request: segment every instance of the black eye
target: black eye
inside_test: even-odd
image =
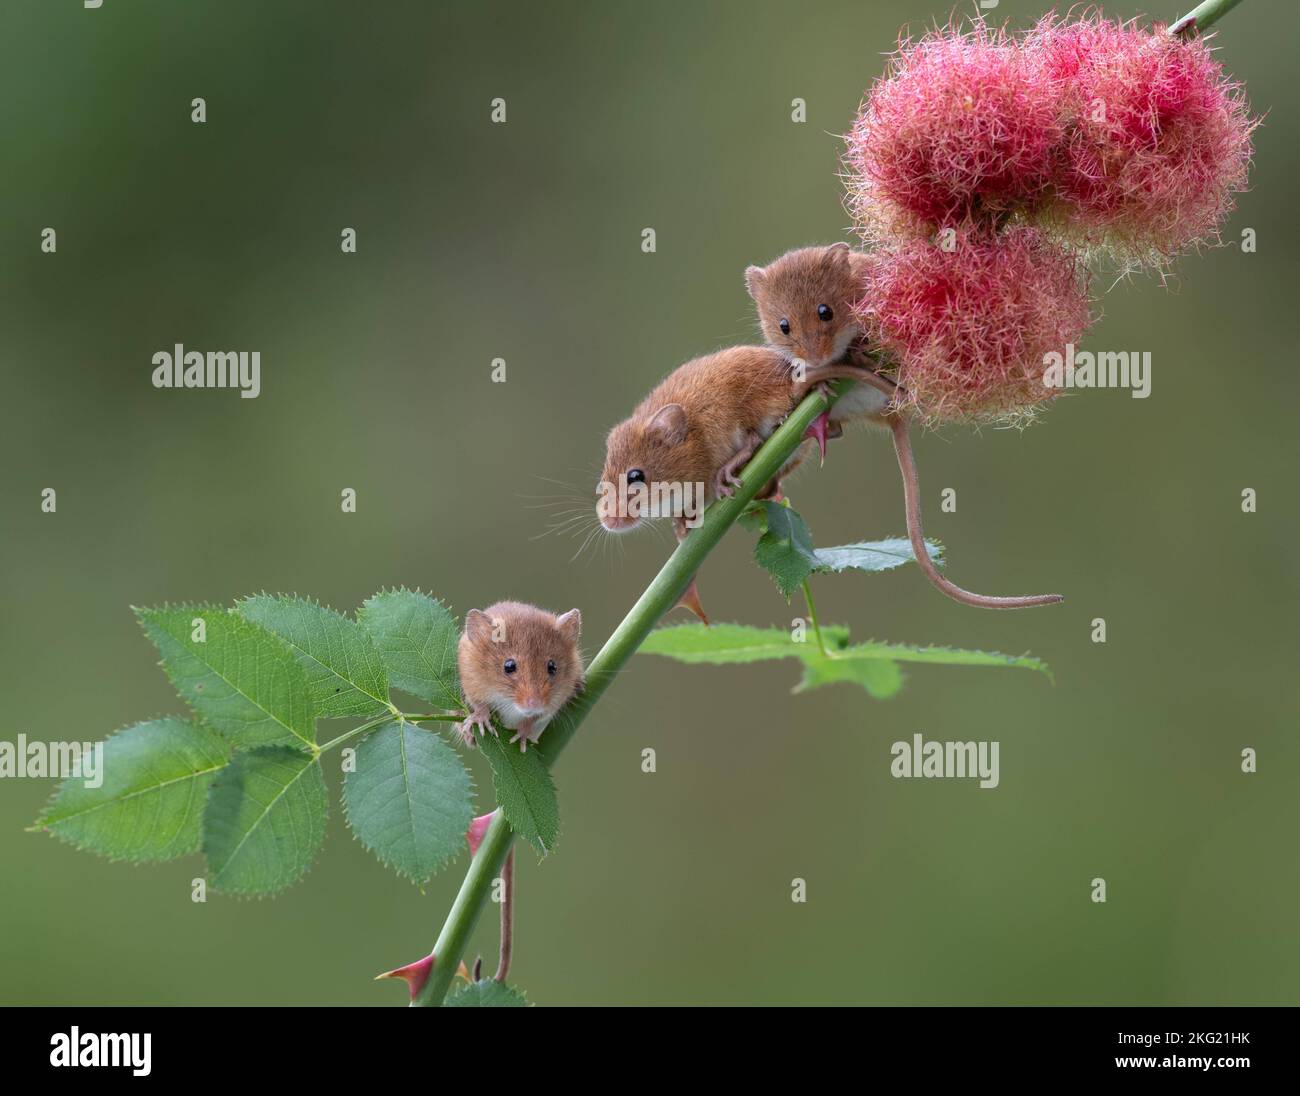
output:
[[[517,667],[516,661],[513,659],[507,659],[504,664],[503,668],[505,673],[512,674],[516,671]]]
[[[548,660],[547,667],[547,672],[549,676],[555,676],[557,672],[557,666],[554,660]]]
[[[639,469],[630,469],[627,473],[626,479],[629,484],[641,482],[645,481],[645,475],[643,471]]]
[[[784,318],[780,320],[780,321],[778,326],[783,334],[788,335],[790,334],[790,325],[788,319]]]
[[[827,323],[833,319],[833,311],[829,305],[822,304],[817,307],[817,313],[820,320]]]

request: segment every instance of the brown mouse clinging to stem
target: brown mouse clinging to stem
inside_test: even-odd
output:
[[[576,608],[558,616],[529,604],[505,600],[481,610],[469,610],[458,646],[458,669],[464,697],[471,709],[470,716],[456,727],[466,745],[475,746],[475,733],[496,732],[491,722],[494,712],[504,727],[516,731],[510,742],[518,742],[521,752],[539,739],[546,726],[565,703],[583,687],[583,667],[578,647],[582,617]]]
[[[889,427],[903,481],[907,530],[917,563],[930,583],[951,599],[976,607],[1007,609],[1058,603],[1064,598],[1055,594],[1012,597],[978,595],[954,584],[940,573],[926,551],[922,522],[919,481],[911,444],[908,417],[895,404],[896,383],[875,372],[854,306],[861,298],[865,257],[842,242],[823,247],[809,247],[791,251],[764,267],[750,266],[745,273],[746,286],[757,307],[761,328],[768,341],[791,360],[797,398],[835,378],[860,380],[808,429],[824,455],[826,438],[839,436],[846,421],[868,421]]]
[[[603,527],[610,532],[626,533],[648,519],[671,517],[678,540],[682,540],[710,501],[731,494],[741,468],[795,406],[790,365],[784,355],[770,347],[732,347],[692,360],[673,371],[639,404],[628,419],[614,427],[608,435],[597,509]],[[802,460],[806,452],[800,448],[757,496],[763,498],[780,498],[780,480]],[[693,577],[677,604],[690,609],[707,624]]]

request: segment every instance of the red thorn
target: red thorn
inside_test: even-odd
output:
[[[472,857],[476,853],[496,811],[473,818],[466,834],[467,841]]]
[[[710,623],[701,603],[695,579],[693,578],[688,586],[673,608],[685,608],[690,611],[707,627]]]
[[[410,964],[377,975],[375,980],[394,978],[400,978],[407,981],[410,992],[410,997],[413,1001],[427,981],[434,965],[436,960],[434,954],[430,954]]]
[[[813,438],[817,441],[820,455],[820,462],[824,467],[829,426],[829,410],[821,413],[809,426],[805,431],[804,438]]]

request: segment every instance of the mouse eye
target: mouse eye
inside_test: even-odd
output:
[[[817,307],[817,312],[819,319],[823,322],[830,322],[833,318],[833,311],[829,305],[822,304]]]
[[[782,318],[779,323],[779,328],[784,335],[789,335],[791,330],[789,321],[785,318]]]
[[[558,671],[557,665],[554,660],[548,660],[547,665],[547,672],[549,676],[555,676]]]
[[[629,484],[644,482],[646,477],[642,470],[634,468],[628,471],[626,477]]]
[[[513,659],[507,659],[504,663],[503,667],[505,674],[513,674],[517,668],[517,662]]]

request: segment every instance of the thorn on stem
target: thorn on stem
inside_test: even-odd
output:
[[[375,980],[394,978],[401,978],[408,983],[410,997],[413,1001],[427,981],[429,977],[436,960],[434,954],[431,953],[421,959],[401,967],[377,975]]]

